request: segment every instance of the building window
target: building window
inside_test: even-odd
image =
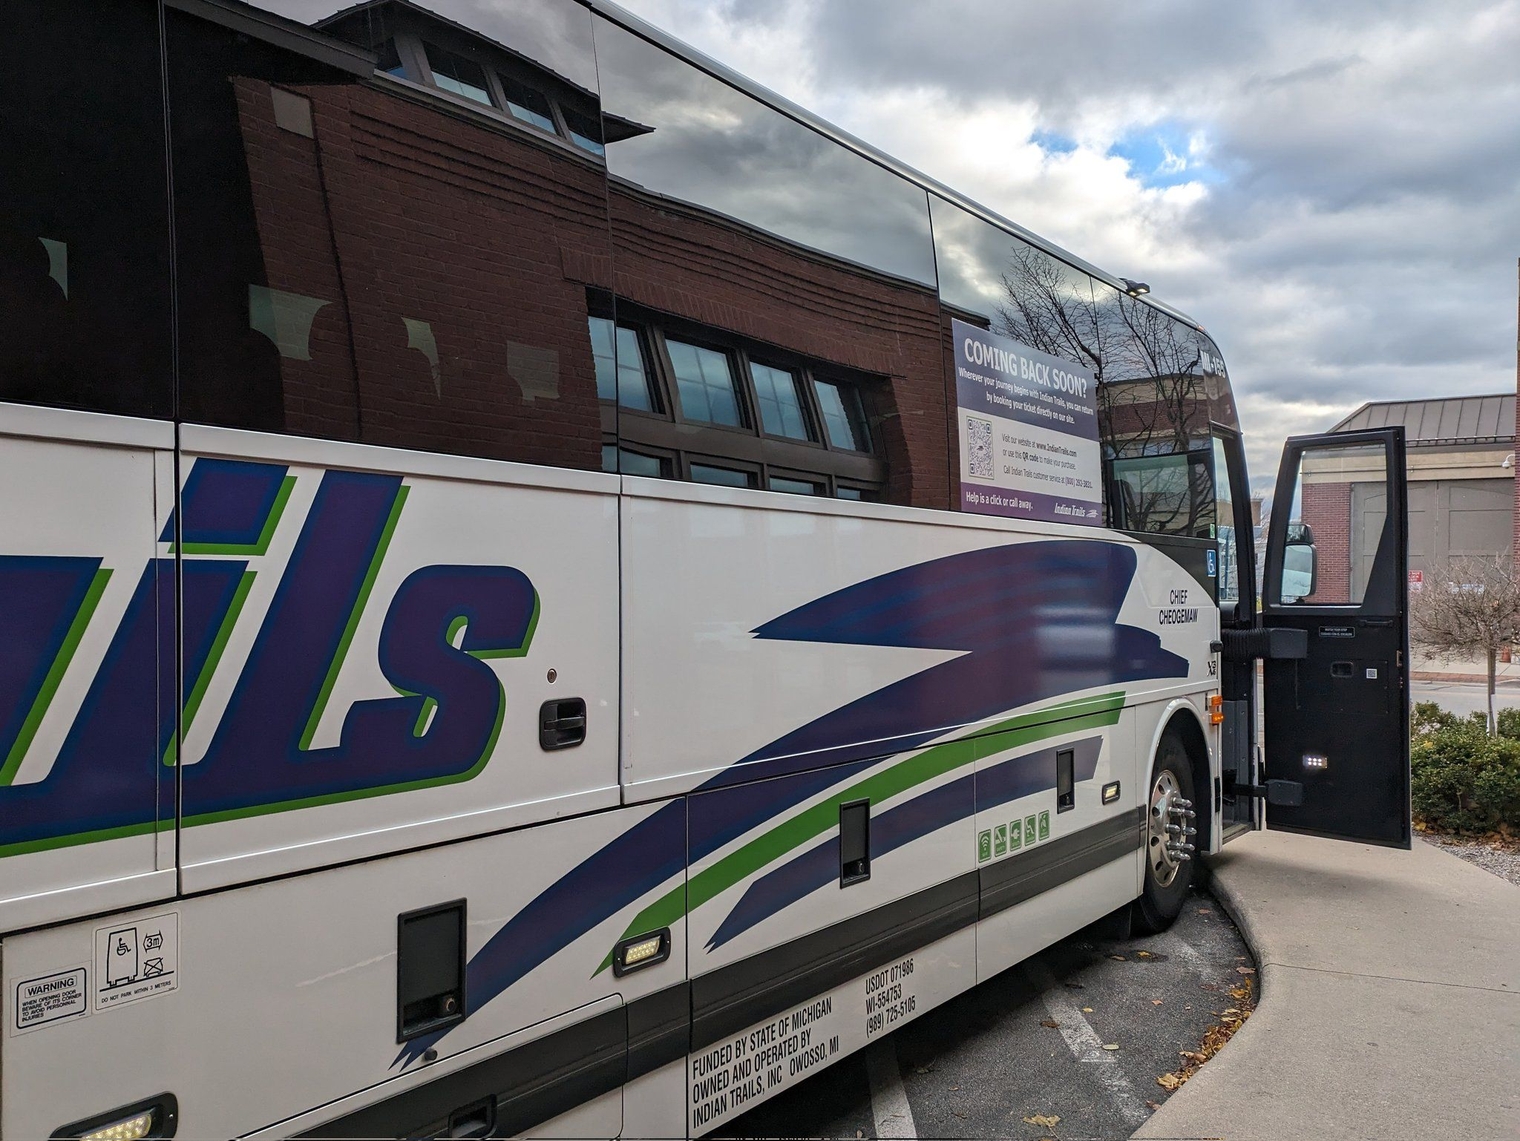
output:
[[[672,474],[670,459],[649,455],[607,443],[602,449],[602,461],[603,471],[656,478],[670,478]]]
[[[810,431],[795,375],[790,371],[751,361],[750,368],[763,429],[767,434],[802,440],[815,438]]]
[[[626,326],[615,327],[611,320],[593,316],[588,319],[597,381],[598,397],[604,400],[616,400],[621,406],[643,411],[655,411],[648,373],[638,331]]]
[[[599,157],[605,157],[604,135],[598,117],[582,113],[562,104],[560,108],[571,143]]]
[[[729,357],[723,352],[668,338],[666,344],[676,382],[680,406],[685,419],[736,427],[744,426],[740,401]]]
[[[814,496],[821,494],[821,484],[812,481],[773,475],[768,482],[768,488],[773,491]]]
[[[873,452],[867,418],[869,377],[854,378],[831,366],[829,380],[816,379],[812,362],[776,347],[756,344],[724,332],[659,314],[618,298],[616,324],[607,316],[592,316],[588,323],[600,397],[605,470],[856,501],[876,500],[886,488],[886,464]],[[611,314],[613,298],[593,289],[586,300],[592,314]]]
[[[814,385],[829,441],[834,447],[863,452],[870,451],[870,440],[860,399],[858,389],[831,381],[815,380]]]
[[[516,119],[552,134],[558,134],[549,99],[543,93],[503,73],[499,77],[508,112]]]
[[[387,40],[375,49],[378,57],[377,64],[377,70],[396,77],[404,78],[406,74],[405,68],[400,58],[397,46],[394,40]]]
[[[754,476],[749,472],[707,464],[693,463],[690,466],[691,481],[695,482],[736,487],[754,487]]]
[[[433,73],[435,83],[439,88],[487,106],[493,106],[485,71],[480,65],[462,56],[445,51],[429,43],[424,45],[429,66]]]

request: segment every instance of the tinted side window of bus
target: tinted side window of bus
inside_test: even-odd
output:
[[[316,26],[286,25],[277,42],[264,42],[204,18],[170,10],[167,31],[179,276],[181,388],[184,419],[196,422],[592,470],[603,464],[596,367],[588,322],[587,285],[605,284],[609,268],[604,169],[599,152],[564,124],[598,114],[597,96],[582,83],[592,75],[589,12],[568,0],[562,5],[517,6],[486,29],[465,28],[407,4],[374,4],[347,11]],[[542,115],[528,122],[513,108],[530,86]],[[541,16],[553,23],[540,35],[518,24]],[[531,58],[541,44],[553,44],[550,63]]]
[[[873,499],[942,509],[948,503],[945,388],[926,191],[748,93],[717,78],[600,16],[595,25],[616,274],[615,320],[638,331],[656,400],[609,399],[603,421],[610,463],[659,454],[676,477],[801,494]],[[636,354],[629,334],[619,365]]]
[[[1220,388],[1220,376],[1208,354],[1213,345],[1197,330],[1101,282],[1095,284],[1099,318],[1111,348],[1105,360],[1100,390],[1099,419],[1105,460],[1109,468],[1109,513],[1111,525],[1121,529],[1210,540],[1216,539],[1216,503],[1212,479],[1211,393]]]
[[[171,416],[169,235],[158,12],[151,0],[6,0],[3,18],[10,54],[0,84],[0,311],[0,399],[158,418]]]

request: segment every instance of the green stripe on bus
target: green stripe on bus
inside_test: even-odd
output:
[[[1124,693],[1119,692],[1063,703],[1019,716],[948,742],[932,746],[859,781],[744,844],[646,907],[630,924],[622,938],[665,927],[792,850],[837,826],[839,803],[863,798],[878,803],[975,761],[978,747],[986,737],[1003,734],[1009,735],[998,745],[1000,751],[1070,732],[1116,724],[1123,709]],[[611,965],[610,951],[597,973]]]

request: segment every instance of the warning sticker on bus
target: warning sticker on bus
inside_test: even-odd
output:
[[[87,970],[83,965],[52,975],[20,981],[16,984],[15,993],[13,1033],[34,1029],[72,1017],[87,1014]]]
[[[178,986],[178,913],[167,913],[96,929],[95,950],[93,1007],[96,1011],[173,991]]]

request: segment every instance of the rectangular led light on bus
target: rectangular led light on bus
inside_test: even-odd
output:
[[[619,977],[633,970],[653,965],[670,958],[670,930],[666,928],[660,931],[624,940],[615,947],[613,959],[614,974]]]

